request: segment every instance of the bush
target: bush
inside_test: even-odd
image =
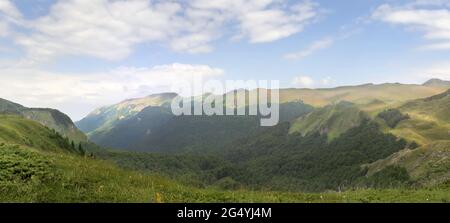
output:
[[[390,110],[386,110],[378,114],[378,117],[384,120],[389,127],[391,128],[395,128],[400,121],[406,120],[410,118],[409,115],[405,115],[400,112],[399,110],[395,109],[388,109]]]

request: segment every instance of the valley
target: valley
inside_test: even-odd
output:
[[[450,83],[439,80],[431,80],[421,85],[390,84],[350,86],[326,89],[280,89],[280,123],[272,127],[260,127],[258,117],[246,116],[174,116],[170,110],[170,101],[178,95],[172,93],[156,94],[144,98],[130,99],[115,105],[100,108],[74,124],[69,117],[56,110],[28,108],[6,100],[0,99],[0,201],[9,202],[450,202]]]

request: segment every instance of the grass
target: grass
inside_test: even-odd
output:
[[[379,171],[387,166],[394,165],[404,167],[408,172],[414,181],[421,185],[436,185],[450,180],[450,175],[447,173],[450,168],[450,141],[436,141],[427,145],[426,145],[413,150],[403,150],[383,160],[378,161],[369,165],[369,174]]]
[[[340,102],[340,103],[320,108],[314,111],[309,114],[294,121],[289,131],[290,134],[298,132],[305,135],[319,131],[321,133],[327,133],[329,140],[331,140],[337,137],[348,130],[360,124],[362,120],[366,117],[365,113],[361,112],[354,104],[347,102]]]
[[[16,116],[0,116],[0,202],[115,202],[178,202],[182,203],[193,202],[446,202],[450,201],[450,181],[443,181],[437,186],[418,189],[406,188],[377,190],[373,189],[361,189],[343,192],[305,193],[291,192],[236,190],[221,190],[213,187],[204,189],[184,185],[179,182],[160,176],[156,173],[145,173],[122,169],[111,162],[80,156],[67,150],[59,148],[55,138],[52,138],[52,131],[38,123]],[[433,166],[431,173],[445,173],[447,166]]]
[[[0,198],[0,202],[182,202],[316,202],[450,202],[450,186],[416,190],[410,189],[391,189],[379,190],[365,189],[343,192],[311,193],[297,193],[266,191],[250,191],[246,190],[228,191],[216,189],[200,189],[180,184],[175,181],[155,175],[148,175],[132,171],[123,170],[108,162],[64,153],[46,152],[25,147],[3,144],[0,148]]]
[[[61,151],[60,144],[56,140],[55,132],[34,121],[22,118],[22,117],[14,115],[0,115],[0,143],[10,143],[28,146],[44,150],[53,151]]]

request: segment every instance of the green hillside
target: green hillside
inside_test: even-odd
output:
[[[54,129],[61,134],[68,137],[76,142],[84,142],[88,140],[85,134],[79,130],[68,116],[58,110],[45,108],[27,108],[21,105],[0,98],[0,114],[13,114],[22,116],[28,119],[36,121],[52,129]]]
[[[153,173],[136,172],[122,169],[109,162],[83,156],[62,146],[58,147],[59,142],[65,140],[60,135],[36,122],[18,116],[2,115],[0,121],[1,125],[0,130],[1,139],[0,146],[0,202],[396,202],[400,201],[419,202],[423,201],[436,202],[444,202],[450,200],[448,191],[449,185],[445,184],[420,190],[404,189],[389,189],[377,190],[373,189],[341,192],[313,193],[298,193],[267,191],[255,191],[242,188],[238,190],[223,190],[215,188],[200,189],[196,187],[184,185]],[[22,140],[29,137],[33,143],[28,140]]]
[[[441,93],[450,88],[450,85],[444,84],[433,84],[415,85],[399,84],[381,84],[380,85],[368,84],[356,86],[347,86],[334,88],[320,89],[280,89],[280,104],[300,101],[315,107],[322,107],[331,104],[336,104],[342,101],[352,102],[362,110],[369,112],[380,111],[386,108],[397,106],[407,101],[427,97]],[[100,132],[108,131],[123,119],[127,119],[136,115],[146,107],[153,106],[161,106],[168,103],[178,95],[172,93],[163,93],[135,99],[130,99],[114,105],[101,108],[94,111],[85,118],[76,123],[81,130],[89,135],[94,135]],[[245,90],[235,91],[223,95],[226,97],[234,93],[237,95],[247,94],[246,100],[248,106],[248,97],[249,91]],[[259,93],[267,93],[267,89],[255,89],[254,91],[259,91]]]
[[[388,107],[396,106],[407,101],[432,96],[443,92],[450,88],[450,85],[432,86],[390,83],[377,85],[373,84],[368,84],[356,86],[348,86],[325,89],[284,89],[280,91],[280,101],[283,102],[297,100],[301,100],[308,104],[318,107],[322,107],[332,103],[337,103],[341,101],[346,101],[351,102],[357,105],[363,110],[368,111],[381,110]]]
[[[414,141],[422,145],[428,144],[438,140],[450,140],[450,90],[443,93],[422,99],[419,99],[408,102],[398,108],[402,113],[407,114],[410,118],[400,122],[394,129],[388,131],[400,137],[402,137]]]
[[[371,175],[382,170],[383,169],[388,166],[393,166],[393,165],[402,167],[406,169],[411,177],[420,185],[435,185],[449,180],[450,178],[449,172],[450,168],[450,141],[436,141],[430,144],[411,150],[407,149],[394,154],[389,157],[370,164],[368,174]]]
[[[70,142],[67,138],[63,138],[59,133],[34,121],[22,118],[22,117],[14,115],[0,115],[0,143],[16,144],[39,149],[47,151],[59,151],[62,149],[66,151],[73,152],[78,152],[77,148],[71,148]]]
[[[368,116],[358,108],[355,104],[348,102],[343,101],[336,104],[328,105],[322,108],[317,109],[307,115],[303,117],[298,118],[293,124],[289,131],[291,134],[295,133],[299,133],[304,136],[305,135],[318,132],[321,134],[326,134],[330,140],[335,138],[350,129],[359,125],[363,120],[368,118]]]
[[[107,162],[64,154],[50,154],[19,147],[0,145],[0,162],[3,168],[0,169],[0,202],[179,202],[183,203],[190,202],[400,202],[450,202],[450,195],[448,191],[449,185],[445,183],[441,186],[419,190],[403,189],[365,190],[351,191],[339,193],[335,192],[310,194],[306,193],[298,193],[244,190],[228,191],[213,189],[201,189],[181,185],[174,181],[163,178],[120,169]]]
[[[296,134],[288,134],[289,125],[275,127],[261,135],[238,141],[230,146],[231,150],[227,153],[227,159],[234,163],[238,167],[242,167],[233,176],[237,181],[260,188],[260,186],[284,190],[307,191],[317,191],[346,189],[357,187],[360,182],[364,181],[365,170],[361,165],[371,163],[384,158],[407,147],[406,142],[390,134],[383,134],[376,123],[366,120],[330,141],[326,134],[313,133],[303,136]],[[383,178],[379,181],[390,180]]]
[[[75,123],[81,130],[89,135],[96,134],[93,132],[98,132],[107,131],[122,120],[130,118],[137,114],[147,107],[151,106],[156,107],[161,106],[168,103],[178,95],[174,93],[165,93],[159,94],[152,95],[142,98],[132,99],[126,100],[117,104],[100,108],[92,112],[86,117],[79,121]]]
[[[48,109],[29,109],[9,101],[0,100],[0,133],[0,202],[450,202],[450,169],[449,136],[450,92],[443,89],[448,86],[436,80],[422,85],[402,85],[398,84],[370,85],[315,90],[315,94],[301,98],[293,97],[292,101],[280,104],[281,123],[273,127],[259,127],[259,116],[186,116],[174,117],[167,105],[173,94],[154,95],[143,99],[133,99],[99,111],[78,123],[87,129],[91,128],[90,138],[104,145],[122,149],[152,151],[152,153],[112,151],[84,142],[79,147],[78,142],[72,144],[66,131],[71,129],[71,120],[59,111]],[[393,95],[388,99],[386,93],[377,92],[373,89],[385,90]],[[409,95],[403,90],[418,90]],[[313,107],[302,102],[309,101],[317,107]]]
[[[116,148],[124,148],[128,150],[165,151],[195,150],[200,147],[212,147],[217,148],[221,145],[240,138],[239,135],[246,136],[254,131],[257,122],[251,118],[205,117],[174,117],[170,118],[168,112],[156,112],[150,110],[170,110],[169,102],[178,95],[171,93],[166,93],[147,96],[148,97],[127,100],[111,106],[98,109],[77,123],[77,126],[87,134],[91,140],[101,145]],[[384,109],[397,107],[410,100],[432,96],[443,92],[450,87],[446,82],[434,80],[421,85],[389,84],[349,86],[326,89],[280,89],[280,99],[281,105],[294,105],[300,102],[320,108],[301,120],[296,120],[290,132],[305,134],[319,130],[327,133],[331,140],[350,128],[356,126],[367,116],[375,116]],[[290,121],[298,117],[302,108],[296,108],[280,109],[281,121]],[[249,90],[239,90],[225,94],[225,98],[232,94],[241,95],[245,94],[248,101]],[[256,89],[261,93],[267,93],[266,89]],[[401,137],[405,136],[394,132]],[[171,140],[174,136],[177,140]]]
[[[116,122],[116,124],[108,129],[93,131],[90,135],[90,140],[100,145],[113,148],[142,151],[175,152],[185,151],[206,152],[221,150],[224,145],[238,139],[257,133],[263,129],[260,125],[260,116],[174,116],[169,107],[162,106],[160,107],[149,106],[134,116]],[[310,112],[313,108],[300,102],[293,102],[280,105],[280,121],[289,121]]]

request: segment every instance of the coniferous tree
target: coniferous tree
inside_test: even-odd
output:
[[[78,147],[79,153],[80,151],[80,154],[84,156],[85,154],[85,152],[81,144],[82,143],[79,143]]]

